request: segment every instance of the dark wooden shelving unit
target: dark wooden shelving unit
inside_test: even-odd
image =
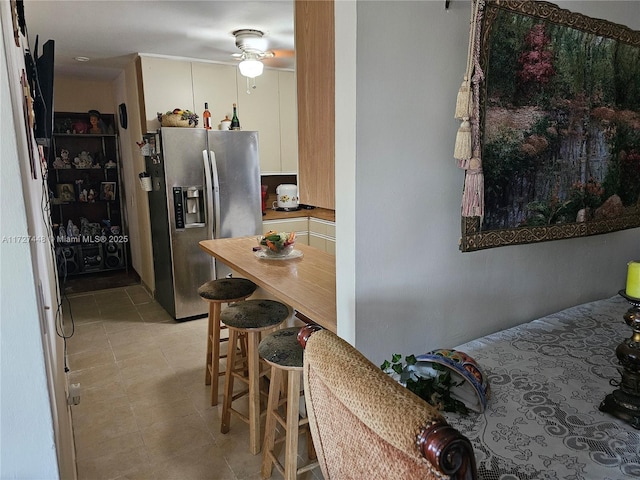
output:
[[[49,158],[48,177],[51,205],[50,212],[56,246],[56,258],[59,276],[66,276],[124,269],[128,269],[128,236],[124,226],[123,198],[118,140],[114,114],[101,115],[101,133],[87,133],[90,126],[89,113],[54,112],[54,130]]]

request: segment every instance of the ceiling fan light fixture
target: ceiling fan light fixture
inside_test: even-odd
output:
[[[252,52],[256,53],[265,52],[267,45],[266,40],[263,38],[264,32],[253,29],[240,29],[232,32],[235,38],[235,42],[237,47],[244,52]]]
[[[240,62],[238,66],[241,74],[246,77],[250,78],[254,78],[261,75],[263,72],[264,67],[263,63],[258,60],[254,58],[246,58]]]

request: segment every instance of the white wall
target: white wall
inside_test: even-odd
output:
[[[51,412],[48,400],[47,381],[45,372],[43,347],[40,338],[39,324],[29,244],[4,242],[0,246],[0,287],[1,293],[0,316],[2,323],[0,334],[0,363],[2,367],[0,402],[2,408],[0,438],[0,478],[57,478],[57,463],[55,454]],[[12,205],[12,208],[3,208],[0,223],[0,237],[5,238],[21,237],[27,234],[26,215],[24,205],[21,201],[22,193],[10,98],[8,92],[6,70],[2,68],[0,81],[2,132],[0,147],[1,158],[14,161],[3,161],[0,177],[0,201],[4,205]],[[1,61],[3,65],[5,60],[3,47]],[[11,299],[21,298],[20,302]]]
[[[104,81],[87,78],[80,78],[67,75],[56,74],[54,82],[54,110],[57,112],[87,112],[92,109],[97,110],[104,114],[113,114],[116,110],[111,81]]]
[[[19,80],[24,68],[23,54],[24,38],[20,36],[21,48],[13,43],[9,2],[1,2],[0,7],[2,26],[2,43],[0,49],[0,201],[3,207],[0,211],[0,364],[1,368],[0,381],[0,478],[23,478],[54,479],[60,477],[75,479],[75,468],[69,408],[66,404],[66,382],[63,365],[62,342],[56,335],[54,311],[57,300],[52,250],[41,207],[45,191],[37,157],[35,161],[36,178],[32,177],[28,153],[34,145],[27,141],[22,105],[23,95]]]
[[[127,108],[128,124],[127,129],[119,129],[121,153],[122,177],[124,184],[126,219],[127,217],[130,251],[131,255],[130,264],[140,276],[142,282],[152,293],[155,289],[151,234],[147,193],[143,191],[140,185],[138,174],[146,169],[144,158],[140,153],[136,142],[141,142],[143,138],[142,121],[140,117],[137,75],[135,60],[133,60],[118,77],[113,83],[115,104],[125,103]]]
[[[355,345],[355,251],[356,231],[355,227],[356,205],[356,163],[356,116],[352,114],[356,109],[356,65],[355,59],[357,44],[357,33],[356,29],[357,11],[355,1],[339,1],[334,4],[335,26],[335,97],[336,118],[341,119],[335,125],[335,196],[338,207],[336,211],[336,236],[339,240],[336,252],[336,311],[338,320],[337,329],[338,335]]]
[[[464,176],[451,157],[458,123],[453,117],[456,94],[465,68],[470,10],[470,2],[452,1],[450,11],[444,10],[444,0],[411,2],[367,1],[357,3],[357,44],[357,112],[337,112],[338,119],[356,115],[355,214],[350,221],[355,224],[355,345],[376,363],[396,352],[419,354],[434,348],[451,347],[466,341],[583,302],[612,296],[624,286],[627,261],[640,258],[640,228],[598,236],[461,253],[458,247],[461,232],[460,203]],[[609,1],[564,2],[558,4],[574,11],[640,28],[639,2]],[[351,292],[338,289],[338,305],[349,304]],[[347,264],[349,255],[337,241],[338,259]],[[348,331],[351,318],[338,317],[339,328]],[[350,200],[338,194],[337,212]]]

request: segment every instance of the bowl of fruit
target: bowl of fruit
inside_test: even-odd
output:
[[[198,123],[198,115],[188,110],[184,110],[177,108],[172,111],[168,111],[164,114],[160,112],[157,113],[157,117],[163,127],[195,127]]]
[[[288,233],[284,232],[269,231],[262,236],[258,237],[258,242],[265,256],[270,257],[285,257],[291,254],[294,248],[296,233],[292,232]]]

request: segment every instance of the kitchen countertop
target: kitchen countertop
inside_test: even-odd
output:
[[[276,220],[292,218],[311,217],[333,222],[335,222],[335,212],[336,211],[317,207],[312,209],[302,209],[295,211],[278,211],[271,208],[267,208],[266,213],[262,218],[265,220]],[[269,207],[276,199],[276,197],[269,197],[266,202]]]
[[[263,220],[276,220],[292,218],[296,218],[311,217],[333,222],[335,222],[335,211],[321,208],[315,208],[313,209],[302,209],[295,211],[279,211],[271,209],[267,209],[266,214],[262,216]]]
[[[258,258],[252,248],[256,246],[256,237],[248,237],[207,240],[199,242],[200,248],[256,284],[312,321],[336,333],[336,324],[335,257],[314,247],[296,243],[295,248],[303,253],[302,257],[283,260],[268,260]],[[299,212],[275,212],[278,213],[300,213]]]

